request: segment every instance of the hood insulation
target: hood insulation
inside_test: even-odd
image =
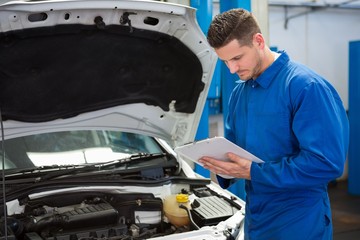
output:
[[[27,122],[42,122],[62,118],[68,118],[83,113],[130,103],[144,103],[151,105],[158,106],[165,111],[169,110],[170,103],[175,101],[175,108],[176,112],[190,113],[194,112],[199,95],[205,86],[202,80],[202,67],[196,55],[177,38],[158,32],[134,28],[130,30],[128,26],[110,25],[103,28],[86,25],[58,25],[58,26],[27,29],[0,34],[0,105],[4,121],[9,119]]]

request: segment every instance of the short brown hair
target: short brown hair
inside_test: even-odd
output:
[[[253,14],[244,9],[238,8],[236,9],[232,9],[217,15],[214,18],[210,25],[207,36],[207,39],[210,45],[214,48],[219,48],[224,46],[236,38],[241,46],[252,46],[252,40],[255,33],[261,33],[260,28]]]

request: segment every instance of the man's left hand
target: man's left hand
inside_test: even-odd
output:
[[[199,162],[204,165],[202,166],[205,168],[216,174],[219,174],[231,176],[235,178],[241,178],[251,180],[251,176],[250,171],[252,162],[249,160],[232,153],[227,153],[228,161],[219,160],[217,159],[205,156],[199,159]]]

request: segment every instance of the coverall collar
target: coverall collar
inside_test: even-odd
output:
[[[271,83],[275,78],[277,74],[284,65],[289,61],[289,57],[285,51],[279,51],[277,52],[281,54],[258,78],[254,81],[256,85],[260,85],[263,88],[268,88]]]

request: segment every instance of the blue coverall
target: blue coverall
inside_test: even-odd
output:
[[[349,126],[347,116],[341,100],[338,94],[329,82],[305,66],[290,60],[286,52],[281,51],[279,57],[255,80],[239,81],[232,93],[229,102],[229,113],[225,125],[225,137],[265,161],[263,164],[251,163],[251,180],[245,182],[246,198],[245,239],[260,240],[279,240],[332,239],[332,225],[330,204],[327,189],[328,182],[337,178],[342,174],[348,148],[349,134]],[[229,186],[229,180],[220,178],[219,183],[224,187]]]

